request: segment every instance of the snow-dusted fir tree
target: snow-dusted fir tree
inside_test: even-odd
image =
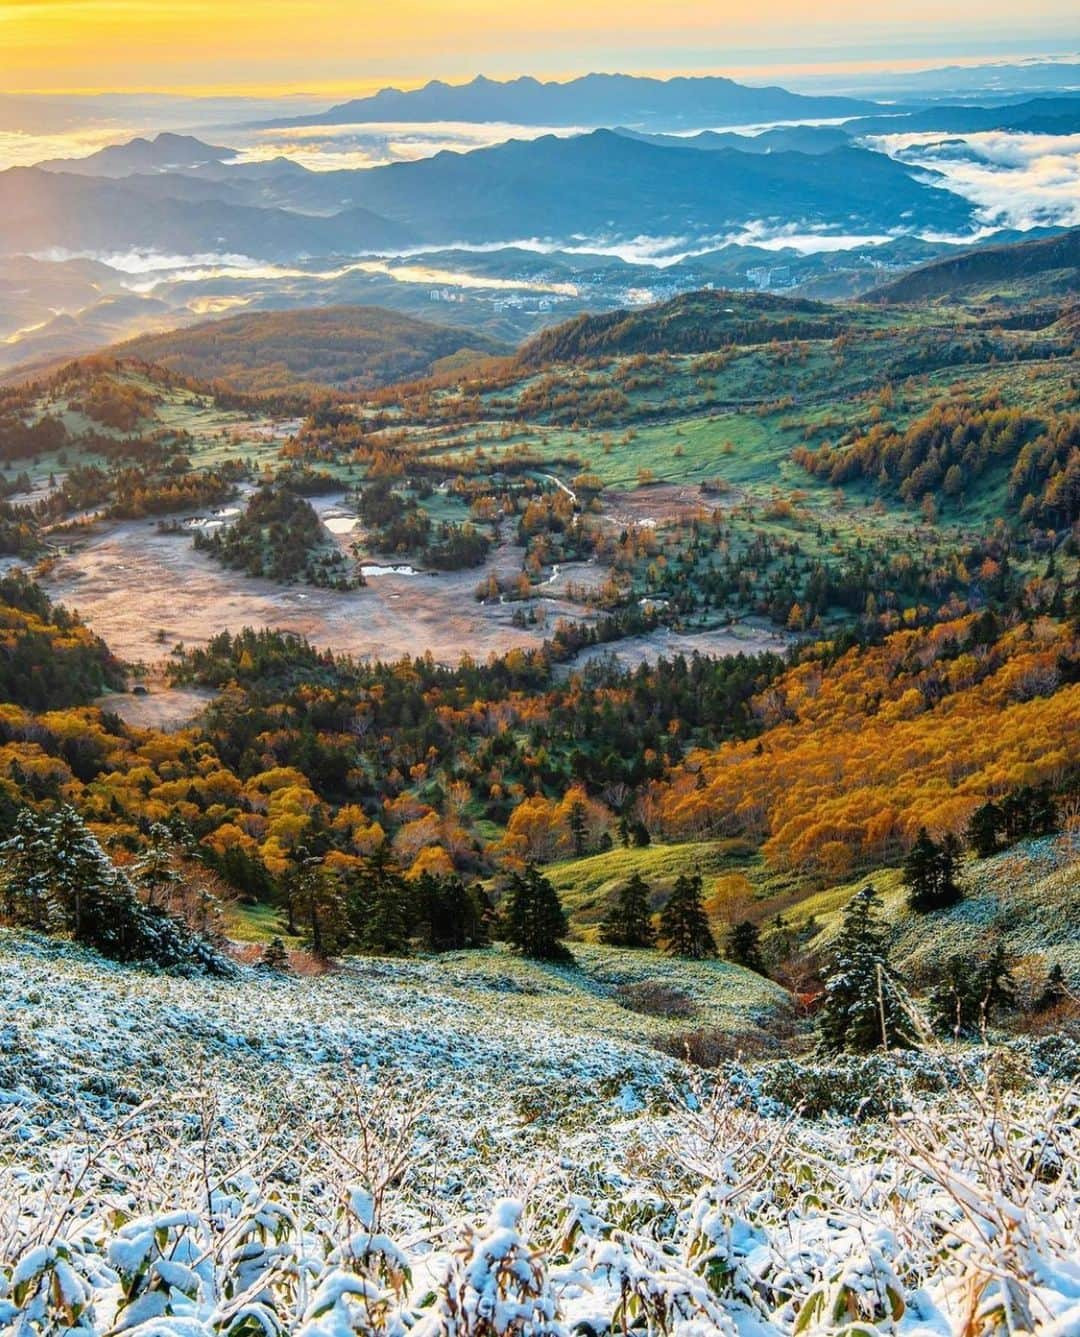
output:
[[[824,1002],[819,1020],[819,1046],[823,1052],[836,1053],[843,1051],[868,1052],[880,1047],[887,1049],[913,1047],[916,1033],[894,972],[889,963],[885,930],[878,917],[878,895],[870,884],[859,891],[844,907],[842,925],[832,951],[826,979]]]
[[[115,868],[73,807],[64,804],[51,813],[38,814],[26,809],[19,817],[12,838],[2,846],[5,901],[14,906],[13,920],[28,927],[69,934],[114,956],[125,931],[125,912],[134,902],[134,894],[126,878]]]
[[[132,871],[133,878],[144,894],[148,904],[169,908],[183,881],[183,877],[176,865],[176,842],[170,830],[163,823],[155,823],[150,828],[147,845],[135,862]]]
[[[165,966],[193,965],[218,973],[227,973],[231,967],[213,948],[161,909],[142,905],[129,878],[113,864],[74,808],[64,804],[48,814],[25,809],[17,821],[12,837],[0,847],[0,902],[11,922],[36,930],[66,934],[116,960],[153,962]]]

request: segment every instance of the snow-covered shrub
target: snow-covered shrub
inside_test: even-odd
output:
[[[166,1317],[195,1317],[215,1297],[215,1276],[207,1229],[195,1212],[180,1210],[153,1217],[135,1219],[120,1227],[108,1248],[107,1257],[118,1278],[121,1298],[117,1308],[116,1333],[137,1329],[144,1323]]]

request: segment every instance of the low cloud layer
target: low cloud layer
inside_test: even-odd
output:
[[[870,141],[873,146],[911,163],[920,163],[944,175],[937,182],[970,200],[978,209],[981,222],[988,227],[1032,228],[1038,226],[1080,226],[1080,134],[1060,136],[992,131],[945,137],[939,133],[879,136]]]

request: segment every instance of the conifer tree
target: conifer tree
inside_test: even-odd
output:
[[[266,946],[257,964],[260,969],[275,973],[288,973],[290,968],[288,952],[283,941],[280,937],[274,937]]]
[[[321,860],[301,848],[297,852],[298,864],[289,881],[291,914],[289,922],[304,926],[304,945],[318,958],[325,960],[348,946],[352,938],[344,891],[339,876],[323,866]]]
[[[819,1018],[819,1047],[823,1053],[868,1052],[872,1050],[913,1047],[916,1034],[898,987],[898,978],[889,963],[884,929],[878,918],[878,896],[869,884],[850,900],[844,910],[842,924],[833,948],[826,979],[824,1003]]]
[[[998,938],[990,954],[981,963],[957,953],[950,957],[930,995],[931,1017],[936,1028],[956,1038],[975,1036],[984,1032],[1000,1013],[1014,1008],[1016,1003],[1015,982],[1009,967],[1004,941]]]
[[[988,957],[979,969],[978,980],[984,1015],[988,1025],[1002,1013],[1014,1010],[1017,1003],[1016,984],[1010,965],[1004,938],[999,934]]]
[[[412,884],[412,898],[417,930],[427,949],[436,952],[452,951],[487,944],[486,906],[476,888],[467,887],[457,876],[442,877],[426,872]]]
[[[1050,969],[1043,989],[1035,1001],[1033,1009],[1037,1012],[1043,1012],[1048,1011],[1062,1004],[1070,994],[1065,980],[1064,971],[1060,963],[1055,963]]]
[[[696,959],[717,956],[717,949],[702,901],[702,880],[700,874],[680,874],[660,915],[659,933],[666,951],[670,954]]]
[[[172,834],[167,827],[160,823],[155,823],[150,827],[148,844],[131,869],[133,879],[142,892],[148,905],[168,907],[175,893],[183,883],[183,879],[175,864],[175,843]]]
[[[587,833],[586,810],[584,804],[578,799],[571,806],[569,816],[569,824],[575,857],[581,858],[587,854]]]
[[[402,873],[392,855],[388,845],[384,841],[365,859],[361,868],[351,875],[349,890],[349,914],[356,942],[361,951],[375,955],[405,955],[410,949],[410,894]]]
[[[655,945],[656,934],[652,921],[650,904],[651,894],[649,886],[640,874],[635,873],[617,892],[600,927],[600,938],[603,943],[614,946],[633,948],[646,948]]]
[[[506,937],[516,951],[525,956],[546,960],[564,960],[571,956],[561,940],[568,932],[569,924],[555,888],[531,863],[522,873],[511,876],[505,916]]]
[[[727,944],[727,955],[730,960],[763,976],[767,974],[760,948],[760,930],[752,921],[742,921],[731,928]]]
[[[957,870],[960,857],[959,841],[951,833],[945,836],[940,845],[933,841],[923,826],[904,863],[903,878],[908,891],[908,903],[911,909],[919,913],[927,913],[950,906],[963,898],[957,879]]]
[[[14,922],[31,928],[65,934],[115,960],[154,963],[163,966],[193,964],[217,974],[231,974],[231,965],[208,945],[161,908],[142,905],[129,878],[112,863],[76,811],[66,804],[49,814],[37,814],[28,809],[21,815],[11,838],[0,847],[0,900]]]
[[[969,821],[966,834],[969,845],[979,858],[987,858],[996,853],[999,847],[999,833],[1003,824],[1003,818],[1000,808],[992,801],[988,801],[975,810]]]

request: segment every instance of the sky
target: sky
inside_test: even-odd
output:
[[[592,69],[663,74],[828,63],[1054,52],[1080,46],[1080,17],[1074,0],[1030,0],[1018,26],[1015,0],[878,0],[774,0],[756,7],[739,0],[539,0],[309,0],[168,0],[0,0],[0,93],[151,90],[215,93],[365,93],[387,83],[408,87],[434,76],[460,81],[481,72],[498,78],[526,72],[559,79]]]

